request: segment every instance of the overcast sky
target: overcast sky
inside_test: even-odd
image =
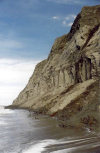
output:
[[[80,11],[83,6],[90,5],[96,5],[100,4],[100,0],[83,0],[85,1],[79,0],[15,0],[0,0],[0,105],[7,105],[11,104],[13,100],[24,87],[26,84],[33,71],[36,64],[37,63],[48,56],[49,53],[53,43],[56,37],[60,36],[68,32],[76,16]]]

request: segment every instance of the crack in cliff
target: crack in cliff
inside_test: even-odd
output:
[[[79,22],[81,18],[81,13],[79,13],[74,21],[74,22],[69,33],[67,37],[67,41],[70,41],[73,36],[76,32],[78,29],[79,31],[80,25],[80,23]]]
[[[90,31],[87,39],[85,43],[82,48],[82,50],[85,48],[91,39],[99,28],[100,24],[97,25],[91,30]]]

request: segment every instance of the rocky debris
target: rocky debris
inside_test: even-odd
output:
[[[97,124],[97,120],[92,116],[89,116],[88,114],[88,116],[81,118],[81,121],[82,123],[87,125],[90,126]]]
[[[56,39],[52,47],[49,55],[47,59],[39,63],[36,67],[34,72],[29,81],[27,85],[24,89],[14,101],[11,107],[16,108],[23,108],[33,110],[36,112],[44,114],[48,114],[53,117],[55,116],[61,120],[62,120],[71,126],[77,124],[81,123],[86,124],[91,126],[96,123],[99,123],[99,119],[98,115],[100,112],[100,97],[99,98],[100,92],[100,86],[99,88],[100,80],[100,5],[96,6],[84,7],[83,8],[76,18],[73,24],[69,33]],[[83,115],[87,113],[87,118]],[[92,115],[94,112],[95,116]]]

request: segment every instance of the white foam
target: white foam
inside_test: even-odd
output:
[[[75,149],[71,148],[67,148],[69,149],[65,149],[56,151],[50,152],[53,153],[70,153]]]
[[[41,153],[46,150],[46,147],[52,145],[62,144],[66,142],[65,141],[61,139],[62,140],[55,140],[49,139],[47,140],[43,140],[43,141],[36,144],[27,150],[26,150],[22,153]],[[56,151],[52,151],[51,153],[62,153],[60,152],[65,153],[70,153],[70,151],[71,151],[75,148],[66,148],[68,149],[64,149]]]
[[[27,150],[22,153],[42,153],[40,152],[45,151],[47,146],[51,145],[56,143],[56,140],[52,140],[51,139],[47,140],[43,140],[43,141],[36,144]]]
[[[48,139],[49,140],[44,140],[36,144],[27,150],[26,150],[22,153],[42,153],[40,152],[45,151],[47,146],[53,145],[62,144],[66,142],[62,139],[58,140]],[[70,153],[68,152],[72,149],[70,148],[66,150],[61,150],[52,152],[53,153],[61,153],[61,151],[66,152],[64,151],[68,151],[65,153]]]
[[[83,141],[83,142],[87,140],[91,140],[91,138],[84,138],[86,139],[82,138],[84,139],[72,140],[67,140],[67,141],[63,139],[58,140],[54,140],[50,139],[41,141],[37,143],[33,146],[29,148],[29,149],[24,151],[23,153],[42,153],[40,152],[45,151],[47,146],[54,145],[69,144],[67,143],[78,142]],[[73,148],[68,148],[60,150],[50,152],[53,153],[69,153],[76,149],[76,147],[71,147]],[[91,137],[94,138],[96,137]]]
[[[0,106],[0,115],[9,114],[15,112],[12,110],[8,109],[4,109],[4,107],[1,108]]]

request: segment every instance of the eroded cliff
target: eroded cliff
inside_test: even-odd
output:
[[[100,95],[100,65],[100,5],[98,6],[88,7],[84,7],[80,13],[79,13],[74,22],[69,33],[63,36],[56,39],[49,55],[47,59],[39,63],[36,67],[34,72],[29,81],[27,85],[24,89],[14,101],[12,105],[14,107],[31,109],[40,113],[48,114],[52,116],[56,116],[68,124],[79,124],[79,120],[81,124],[94,124],[99,121],[99,117],[100,99],[99,95]]]

